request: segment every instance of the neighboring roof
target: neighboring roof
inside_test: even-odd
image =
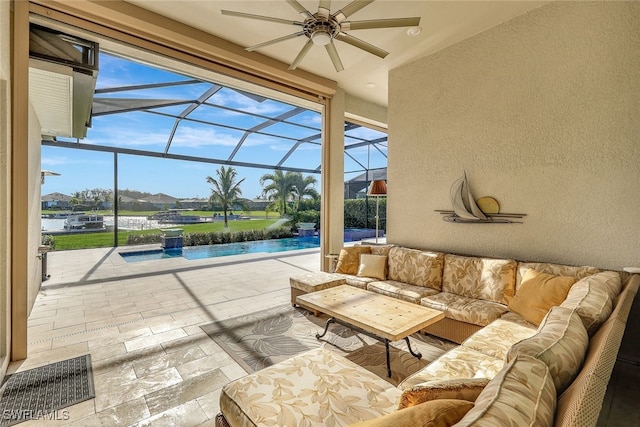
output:
[[[178,199],[174,197],[161,193],[160,193],[145,197],[139,200],[144,201],[150,203],[158,204],[167,203],[175,203]]]
[[[123,202],[128,203],[137,201],[137,199],[123,195],[120,195],[119,198],[120,201]]]
[[[45,202],[52,201],[63,201],[67,202],[71,201],[72,197],[63,193],[55,192],[45,195],[43,195],[40,200]]]
[[[178,200],[182,203],[208,203],[208,199],[204,198],[191,198],[189,199],[180,199]]]

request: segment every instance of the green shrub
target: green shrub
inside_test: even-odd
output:
[[[345,228],[375,228],[375,223],[376,201],[374,197],[367,199],[364,198],[360,199],[349,199],[344,201],[344,224]],[[386,230],[386,198],[380,198],[379,203],[379,225],[380,229]]]
[[[287,227],[280,227],[270,230],[263,229],[257,230],[247,230],[232,232],[227,231],[221,232],[197,233],[188,233],[184,234],[183,246],[194,246],[214,244],[220,244],[251,241],[279,238],[293,237],[293,232]]]
[[[53,251],[55,248],[55,244],[56,242],[54,236],[46,234],[42,234],[41,244],[44,246],[49,246]]]
[[[130,234],[127,236],[126,243],[128,245],[136,245],[156,243],[161,243],[162,239],[160,233],[156,233],[152,234]]]

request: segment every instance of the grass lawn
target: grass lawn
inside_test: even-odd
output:
[[[55,242],[55,250],[66,250],[113,246],[113,232],[110,231],[106,232],[69,234],[65,235],[56,235],[53,237]],[[272,219],[256,220],[247,220],[229,221],[229,226],[228,231],[232,231],[257,230],[266,228],[276,222],[277,218]],[[223,222],[192,224],[177,225],[171,228],[181,228],[186,233],[217,232],[225,231]],[[152,229],[148,230],[124,231],[119,230],[118,235],[118,246],[125,246],[129,234],[155,234],[160,233],[160,229]]]

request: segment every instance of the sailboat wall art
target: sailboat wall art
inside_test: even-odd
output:
[[[435,211],[443,215],[443,220],[448,222],[459,223],[523,223],[517,219],[521,219],[527,214],[519,214],[499,213],[499,203],[492,197],[483,197],[477,200],[472,196],[465,171],[462,177],[455,181],[451,187],[450,191],[450,195],[452,210],[437,210]]]

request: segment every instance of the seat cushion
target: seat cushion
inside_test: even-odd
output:
[[[499,359],[506,359],[507,354],[511,346],[519,342],[536,334],[537,330],[532,324],[524,325],[526,324],[516,323],[502,319],[497,319],[465,340],[461,345]]]
[[[482,300],[458,295],[447,292],[442,292],[437,294],[426,296],[420,300],[420,304],[424,306],[442,311],[444,311],[447,318],[481,326],[487,325],[500,317],[509,310],[507,306],[490,301]]]
[[[290,286],[293,288],[298,289],[307,293],[318,291],[341,285],[345,283],[345,280],[342,276],[337,274],[319,271],[317,272],[313,272],[297,275],[290,278]]]
[[[389,268],[388,279],[413,285],[427,287],[441,291],[442,279],[442,272],[444,260],[444,254],[440,253],[428,252],[400,247],[392,247],[389,251],[388,262]]]
[[[220,398],[220,409],[231,426],[248,426],[265,425],[267,419],[272,425],[287,426],[324,426],[328,425],[343,426],[385,415],[396,410],[401,391],[376,375],[331,351],[322,348],[309,351],[236,380],[223,387]]]
[[[492,378],[505,366],[505,360],[492,357],[472,349],[463,346],[459,346],[444,354],[421,370],[408,377],[400,383],[399,388],[405,390],[419,384],[433,381],[437,381],[457,379],[482,378]]]
[[[484,389],[476,400],[473,408],[459,422],[455,427],[535,426],[549,426],[553,424],[556,402],[556,392],[548,367],[542,362],[530,357],[521,355],[511,361]]]
[[[510,322],[519,324],[527,327],[536,330],[538,326],[530,322],[525,319],[520,314],[510,311],[506,312],[501,318],[502,319]]]
[[[418,304],[423,297],[430,295],[437,294],[439,291],[426,287],[413,285],[392,280],[388,280],[384,281],[373,281],[368,283],[366,287],[367,290],[406,301]]]
[[[373,278],[367,277],[360,277],[352,275],[337,273],[332,273],[336,276],[344,279],[345,283],[352,286],[362,289],[366,289],[368,283],[378,280]]]
[[[536,334],[531,337],[513,345],[507,354],[507,360],[510,361],[520,354],[532,356],[544,362],[549,368],[556,389],[559,395],[568,387],[575,378],[581,367],[589,344],[589,338],[580,317],[574,310],[564,307],[553,307],[540,325]]]
[[[517,262],[512,260],[471,257],[446,254],[443,273],[443,291],[472,298],[486,300],[504,304],[508,304],[515,291],[515,278]]]

